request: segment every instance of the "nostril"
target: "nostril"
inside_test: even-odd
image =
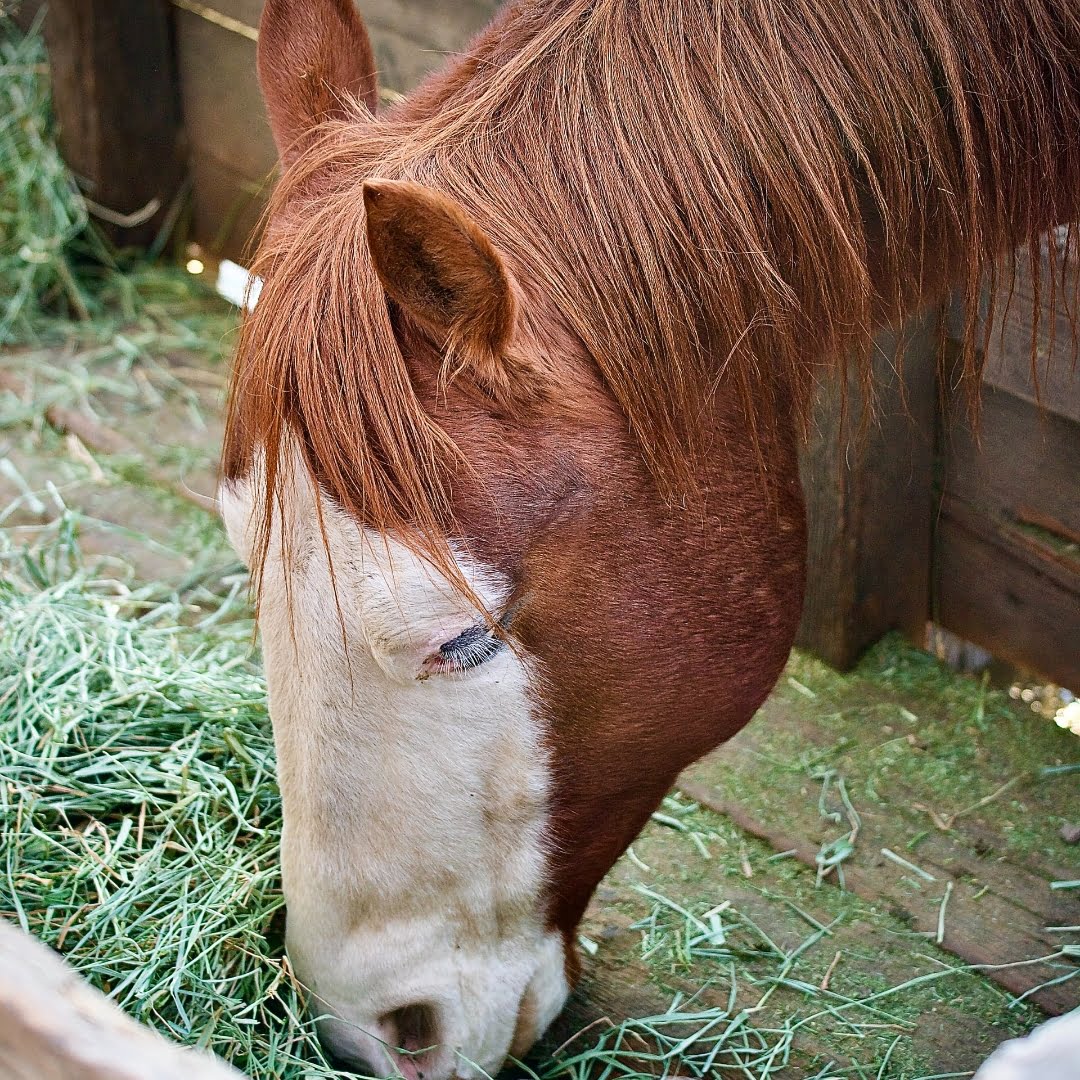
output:
[[[325,1052],[336,1067],[351,1074],[358,1073],[368,1076],[384,1076],[390,1074],[409,1080],[430,1080],[436,1070],[438,1052],[439,1028],[436,1007],[429,1003],[417,1003],[390,1011],[379,1018],[377,1025],[349,1024],[330,1019],[319,1026],[319,1036]]]
[[[410,1056],[412,1067],[409,1071],[420,1080],[424,1080],[425,1051],[432,1049],[438,1041],[438,1021],[435,1007],[429,1003],[416,1003],[391,1011],[379,1019],[388,1043]]]

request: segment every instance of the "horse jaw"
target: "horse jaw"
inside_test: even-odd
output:
[[[283,804],[282,875],[288,912],[287,947],[295,972],[311,994],[323,1041],[344,1062],[384,1076],[403,1070],[426,1080],[494,1074],[509,1053],[522,1054],[558,1014],[567,996],[563,935],[547,926],[545,905],[550,772],[530,659],[507,648],[480,668],[455,676],[424,676],[421,662],[435,641],[448,641],[477,619],[478,613],[437,571],[392,539],[371,535],[326,502],[295,469],[286,487],[287,521],[276,520],[261,585],[260,626]],[[221,492],[222,514],[237,553],[251,561],[254,538],[250,482],[227,484]],[[460,555],[459,567],[489,611],[498,610],[509,588],[502,578]],[[413,1058],[393,1051],[405,1039],[397,1018],[419,1006],[428,1018]]]

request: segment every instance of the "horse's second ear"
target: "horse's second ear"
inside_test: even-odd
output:
[[[266,0],[260,22],[257,55],[259,81],[274,138],[282,161],[287,163],[302,147],[304,137],[322,121],[347,114],[346,100],[352,96],[361,99],[373,113],[377,103],[377,82],[374,59],[367,31],[351,0]]]
[[[486,389],[499,397],[522,394],[531,378],[506,352],[514,326],[516,305],[509,273],[486,234],[453,200],[433,190],[412,182],[375,179],[364,183],[368,240],[375,269],[388,295],[423,327],[434,333],[451,355],[450,366],[470,371]]]

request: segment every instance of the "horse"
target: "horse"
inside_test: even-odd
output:
[[[865,385],[874,332],[958,289],[974,332],[981,287],[1002,253],[1030,244],[1080,209],[1080,10],[1069,0],[577,0],[512,1],[468,49],[403,100],[381,110],[371,42],[351,0],[267,0],[258,33],[257,70],[282,169],[251,269],[264,283],[240,330],[229,399],[220,500],[231,542],[252,570],[283,803],[282,871],[289,955],[331,1055],[348,1067],[415,1080],[481,1077],[527,1051],[560,1011],[580,970],[574,931],[597,884],[647,820],[682,768],[740,731],[771,691],[793,644],[804,590],[806,534],[796,458],[817,382],[850,365]],[[961,366],[975,385],[982,359],[972,331]]]

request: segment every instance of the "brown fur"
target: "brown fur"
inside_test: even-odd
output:
[[[753,0],[638,3],[634,0],[520,0],[463,57],[384,117],[333,115],[323,95],[297,106],[312,47],[297,60],[278,40],[260,73],[279,145],[298,146],[274,198],[254,270],[266,279],[259,305],[242,328],[223,463],[226,479],[246,475],[260,446],[266,453],[265,545],[288,441],[295,437],[324,492],[367,526],[402,537],[452,573],[445,542],[451,536],[512,577],[521,609],[511,631],[546,674],[543,695],[556,771],[551,919],[569,935],[598,879],[630,840],[682,766],[740,729],[779,675],[799,619],[806,547],[795,450],[821,370],[854,362],[867,380],[874,329],[960,285],[973,331],[980,287],[999,254],[1076,215],[1080,201],[1080,14],[1071,0]],[[395,262],[396,243],[379,246],[386,229],[438,238],[432,265],[450,306],[431,305],[432,281]],[[283,35],[329,4],[268,0],[265,18]],[[424,224],[372,209],[387,180],[400,181]],[[344,85],[370,87],[346,57],[329,56],[327,70],[346,70]],[[521,372],[536,374],[545,392],[515,395]],[[966,372],[979,374],[978,335],[969,332]],[[295,117],[326,117],[306,138]]]

